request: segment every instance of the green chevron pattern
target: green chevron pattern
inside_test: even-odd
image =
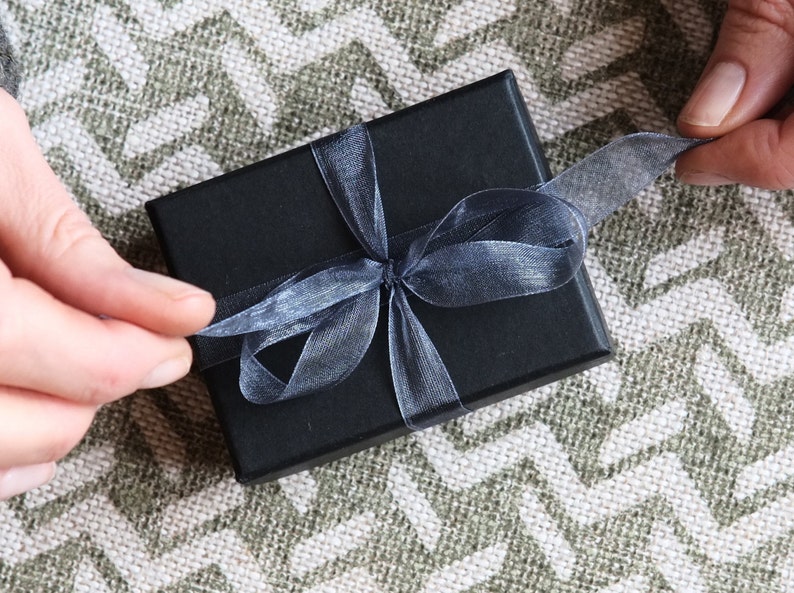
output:
[[[0,592],[330,593],[491,592],[619,593],[794,592],[794,310],[794,198],[790,192],[770,193],[741,187],[704,190],[680,186],[669,174],[595,232],[587,265],[620,351],[615,362],[440,427],[273,484],[243,490],[234,481],[203,383],[195,376],[167,389],[141,393],[102,410],[86,440],[64,461],[55,483],[0,505]],[[557,171],[618,135],[642,129],[669,132],[708,55],[725,2],[707,0],[0,0],[0,13],[26,72],[21,97],[37,138],[56,172],[103,232],[132,263],[152,269],[164,268],[141,204],[151,198],[511,67],[519,79],[551,163]]]

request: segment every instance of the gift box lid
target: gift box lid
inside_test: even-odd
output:
[[[308,146],[304,146],[153,201],[146,205],[172,275],[211,291],[217,299],[285,278],[308,267],[360,249],[329,195]],[[549,170],[513,74],[508,71],[369,123],[389,236],[401,234],[439,219],[460,199],[479,190],[498,187],[529,188],[549,178]],[[472,410],[609,360],[612,350],[609,334],[583,267],[571,281],[552,292],[457,309],[438,308],[412,298],[412,305],[446,365],[464,404]],[[384,314],[371,346],[358,368],[343,383],[328,391],[264,406],[248,403],[238,390],[239,360],[230,360],[203,371],[240,481],[253,482],[274,479],[365,448],[408,432],[398,410],[391,382]],[[272,348],[265,356],[275,374],[287,378],[303,343],[298,339]]]

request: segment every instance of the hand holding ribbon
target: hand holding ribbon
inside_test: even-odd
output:
[[[628,201],[663,172],[685,151],[702,141],[645,133],[624,137],[595,152],[544,185],[531,189],[488,189],[464,198],[435,226],[412,241],[405,253],[394,254],[387,233],[377,176],[374,151],[365,124],[313,143],[313,154],[334,202],[367,255],[328,267],[316,266],[302,271],[271,291],[258,303],[197,333],[203,337],[244,336],[241,355],[240,389],[249,402],[266,404],[328,389],[340,383],[356,368],[370,345],[377,324],[382,288],[388,293],[388,331],[390,362],[397,401],[407,427],[420,430],[466,412],[442,359],[409,304],[408,292],[431,304],[443,307],[460,307],[549,291],[565,284],[577,273],[583,261],[589,229]],[[255,357],[260,351],[282,340],[308,333],[308,338],[289,382],[283,383]]]

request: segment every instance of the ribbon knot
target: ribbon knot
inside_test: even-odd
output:
[[[395,284],[400,281],[395,271],[395,263],[393,259],[388,259],[383,265],[382,282],[387,291],[391,292],[392,289]]]
[[[338,209],[368,256],[327,267],[317,266],[302,271],[268,293],[260,302],[247,308],[239,306],[239,295],[220,300],[221,310],[239,310],[197,334],[216,339],[242,335],[240,385],[243,396],[255,403],[270,403],[321,391],[339,384],[355,369],[368,349],[378,322],[382,286],[388,290],[388,335],[390,364],[396,399],[407,427],[419,430],[467,412],[437,350],[410,306],[408,293],[438,307],[460,307],[554,290],[574,276],[583,262],[588,229],[625,203],[667,168],[680,154],[700,141],[637,133],[620,139],[594,153],[549,182],[533,189],[488,189],[464,198],[435,226],[415,239],[400,257],[391,258],[373,149],[366,126],[360,125],[312,144],[314,158]],[[302,334],[309,334],[291,377],[285,382],[275,376],[257,358],[257,354],[274,343]],[[222,362],[221,355],[204,366]]]

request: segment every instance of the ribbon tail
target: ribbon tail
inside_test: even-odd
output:
[[[638,133],[623,137],[595,151],[550,181],[536,188],[536,191],[568,201],[584,214],[590,228],[624,205],[659,176],[684,152],[707,141],[673,137],[655,133]]]
[[[236,314],[216,322],[200,331],[195,335],[213,337],[226,337],[262,331],[278,331],[285,326],[300,320],[305,319],[331,308],[355,296],[380,287],[383,265],[366,258],[362,258],[351,263],[333,267],[311,273],[307,276],[303,273],[299,274],[276,288],[265,296],[260,302]]]
[[[404,291],[399,285],[392,289],[389,305],[389,350],[393,381],[399,407],[405,423],[411,430],[421,430],[464,414],[469,411],[462,403],[446,368],[431,340],[410,307]]]

